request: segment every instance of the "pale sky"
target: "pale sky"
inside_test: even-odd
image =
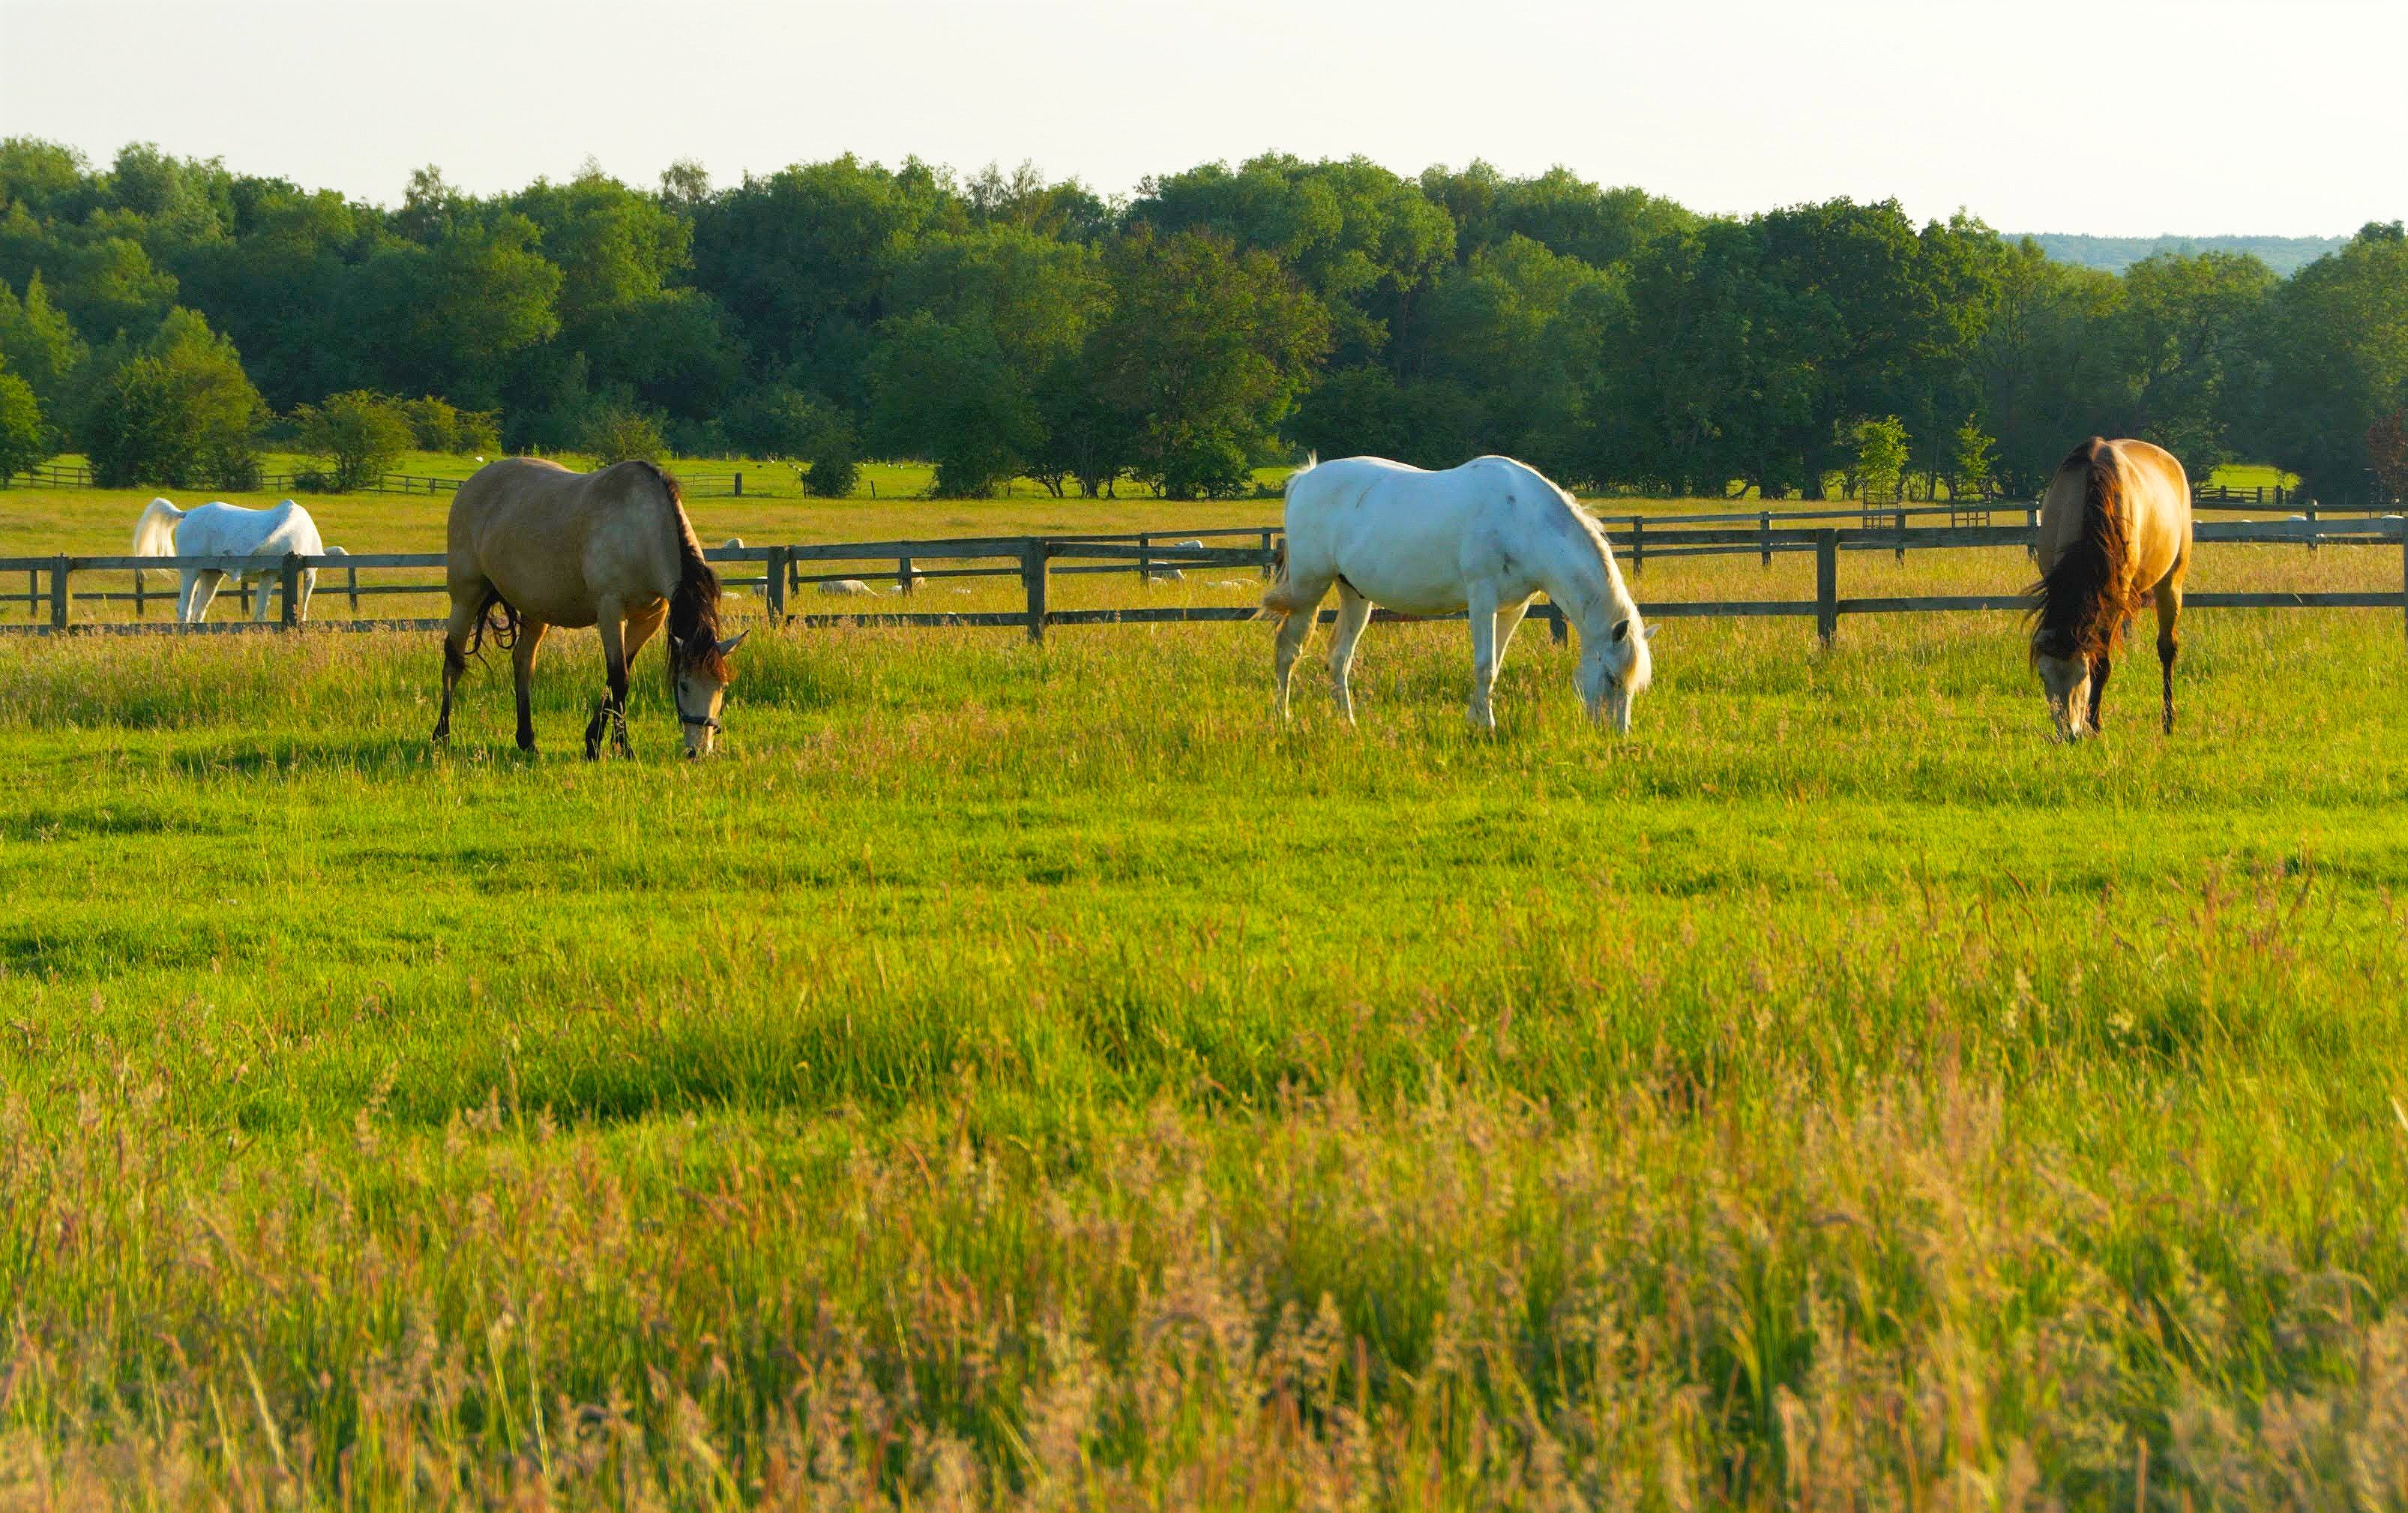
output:
[[[393,204],[413,167],[429,163],[478,193],[572,175],[587,158],[642,186],[675,158],[698,159],[720,183],[848,151],[894,165],[910,154],[967,170],[1025,160],[1108,193],[1128,192],[1144,175],[1278,150],[1311,157],[1361,154],[1405,172],[1482,157],[1516,175],[1559,164],[1607,184],[1633,183],[1706,211],[1742,212],[1835,195],[1898,198],[1918,218],[1966,209],[2004,231],[2333,235],[2408,214],[2408,0],[2026,0],[2022,3],[1704,0],[1642,5],[1505,0],[1233,0],[1176,6],[1130,0],[928,0],[833,4],[738,0],[0,0],[0,133],[68,141],[104,164],[129,139]]]

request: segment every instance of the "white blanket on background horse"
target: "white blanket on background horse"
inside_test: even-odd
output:
[[[1576,684],[1591,715],[1627,732],[1632,697],[1648,687],[1652,673],[1648,636],[1598,525],[1567,493],[1530,467],[1504,456],[1488,456],[1437,473],[1370,456],[1310,463],[1286,484],[1285,576],[1263,598],[1266,608],[1285,613],[1274,664],[1282,716],[1285,716],[1291,668],[1333,584],[1341,596],[1330,664],[1338,705],[1352,719],[1348,676],[1354,647],[1374,604],[1416,616],[1469,612],[1475,658],[1469,717],[1484,728],[1495,726],[1489,695],[1505,650],[1534,596],[1543,591],[1579,630],[1581,645]]]
[[[153,499],[136,524],[131,555],[164,557],[343,555],[342,548],[325,546],[309,512],[290,498],[268,510],[253,510],[213,501],[185,512],[163,497]],[[186,625],[201,623],[227,574],[218,569],[182,569],[178,603],[179,620]],[[254,620],[265,622],[272,586],[280,581],[276,572],[232,573],[238,588],[256,577],[259,588],[254,610]],[[305,620],[316,576],[314,568],[302,570],[294,619]]]

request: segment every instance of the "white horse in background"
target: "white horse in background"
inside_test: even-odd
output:
[[[308,512],[289,498],[267,510],[253,510],[213,501],[185,512],[165,497],[154,497],[136,525],[131,555],[172,559],[178,556],[344,555],[343,548],[325,546]],[[181,569],[177,617],[183,624],[201,624],[227,574],[216,569]],[[257,578],[254,620],[265,623],[271,589],[280,579],[273,572],[232,574],[238,588]],[[317,573],[315,568],[302,570],[294,620],[305,621]]]
[[[1263,598],[1264,606],[1287,616],[1277,637],[1275,672],[1281,715],[1286,717],[1292,668],[1333,583],[1340,591],[1340,610],[1329,662],[1338,708],[1353,721],[1348,679],[1355,646],[1375,603],[1407,614],[1435,616],[1468,610],[1475,658],[1469,717],[1480,728],[1494,728],[1491,692],[1501,659],[1533,597],[1543,590],[1579,629],[1581,645],[1576,684],[1591,717],[1628,733],[1632,699],[1652,681],[1649,638],[1598,524],[1563,490],[1525,463],[1485,455],[1453,469],[1434,473],[1373,456],[1309,463],[1286,482],[1284,574]]]

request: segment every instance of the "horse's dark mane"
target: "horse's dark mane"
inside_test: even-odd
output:
[[[2113,454],[2104,439],[2095,437],[2073,449],[2057,469],[2061,475],[2079,467],[2086,470],[2081,535],[2035,586],[2037,627],[2033,651],[2067,658],[2113,656],[2132,607],[2124,600],[2129,545],[2120,503],[2121,485]]]
[[[664,491],[680,555],[680,580],[670,598],[667,629],[671,646],[670,668],[672,681],[681,670],[706,672],[724,684],[733,675],[729,665],[719,650],[721,582],[704,556],[682,509],[681,489],[674,477],[655,463],[639,459],[634,464],[649,472]]]

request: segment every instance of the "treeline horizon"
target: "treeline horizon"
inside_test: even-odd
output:
[[[933,461],[939,493],[977,496],[1015,476],[1094,495],[1129,479],[1177,497],[1251,492],[1251,468],[1306,449],[1441,466],[1507,452],[1589,491],[1818,498],[1868,482],[2028,494],[2086,436],[2140,435],[2170,447],[2198,477],[2230,460],[2275,463],[2333,503],[2408,489],[2408,238],[2378,223],[2285,278],[2247,252],[2157,253],[2115,273],[2067,264],[1964,215],[1916,224],[1893,202],[1828,201],[1723,218],[1560,170],[1511,179],[1480,163],[1406,177],[1367,162],[1269,156],[1168,173],[1109,201],[1073,180],[834,158],[719,187],[685,163],[641,189],[598,172],[477,197],[422,169],[393,209],[130,144],[105,168],[57,143],[0,142],[0,472],[71,449],[113,481],[240,487],[266,439],[298,440],[338,463],[360,425],[436,447],[789,457],[832,490],[865,454]]]

